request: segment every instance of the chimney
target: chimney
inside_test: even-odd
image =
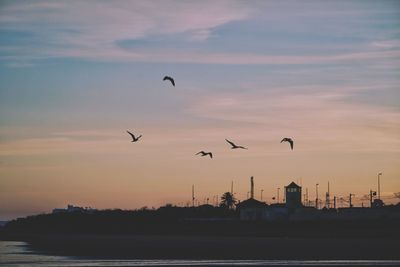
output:
[[[254,186],[253,175],[251,178],[251,191],[250,198],[252,198],[253,200],[254,196]]]

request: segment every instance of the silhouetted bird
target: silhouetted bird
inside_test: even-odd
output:
[[[163,79],[163,81],[168,80],[172,83],[173,86],[175,86],[175,83],[173,78],[169,76],[165,76]]]
[[[283,138],[280,143],[285,142],[289,142],[290,144],[291,149],[293,150],[294,142],[291,138]]]
[[[200,155],[202,156],[210,156],[210,158],[213,158],[213,156],[211,152],[207,152],[201,151],[195,154],[196,155],[202,154]]]
[[[239,146],[235,144],[227,139],[224,139],[232,146],[231,149],[239,149],[237,148],[244,149],[248,149],[248,148],[241,146]]]
[[[137,136],[139,137],[135,137],[135,135],[128,131],[127,132],[130,136],[131,134],[132,140],[133,138],[132,142],[136,142],[143,136],[141,135]]]

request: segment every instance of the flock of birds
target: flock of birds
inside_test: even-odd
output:
[[[233,142],[227,139],[225,139],[227,143],[231,145],[231,149],[249,149],[246,147],[237,145]],[[290,145],[291,150],[293,150],[294,144],[294,142],[292,138],[291,138],[286,137],[282,139],[280,143],[284,142],[288,142]],[[134,134],[127,130],[127,132],[132,138],[132,142],[137,142],[142,136],[143,135],[135,136]],[[213,156],[212,152],[209,152],[201,151],[197,153],[194,155],[206,156],[210,156],[208,157],[213,158]],[[171,83],[175,88],[175,81],[172,77],[168,76],[163,77],[163,81],[169,80]]]

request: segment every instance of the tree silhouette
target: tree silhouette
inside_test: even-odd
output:
[[[235,197],[229,192],[225,192],[221,197],[221,201],[220,205],[221,207],[225,207],[229,209],[233,209],[234,205],[235,205],[236,201]]]

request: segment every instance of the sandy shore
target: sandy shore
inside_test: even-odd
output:
[[[348,239],[342,238],[338,239],[332,238],[280,238],[258,237],[190,236],[147,236],[85,235],[40,235],[22,238],[27,241],[31,250],[46,254],[100,258],[151,259],[262,259],[313,260],[360,259],[364,260],[373,259],[379,260],[384,259],[400,259],[398,249],[399,239]]]

